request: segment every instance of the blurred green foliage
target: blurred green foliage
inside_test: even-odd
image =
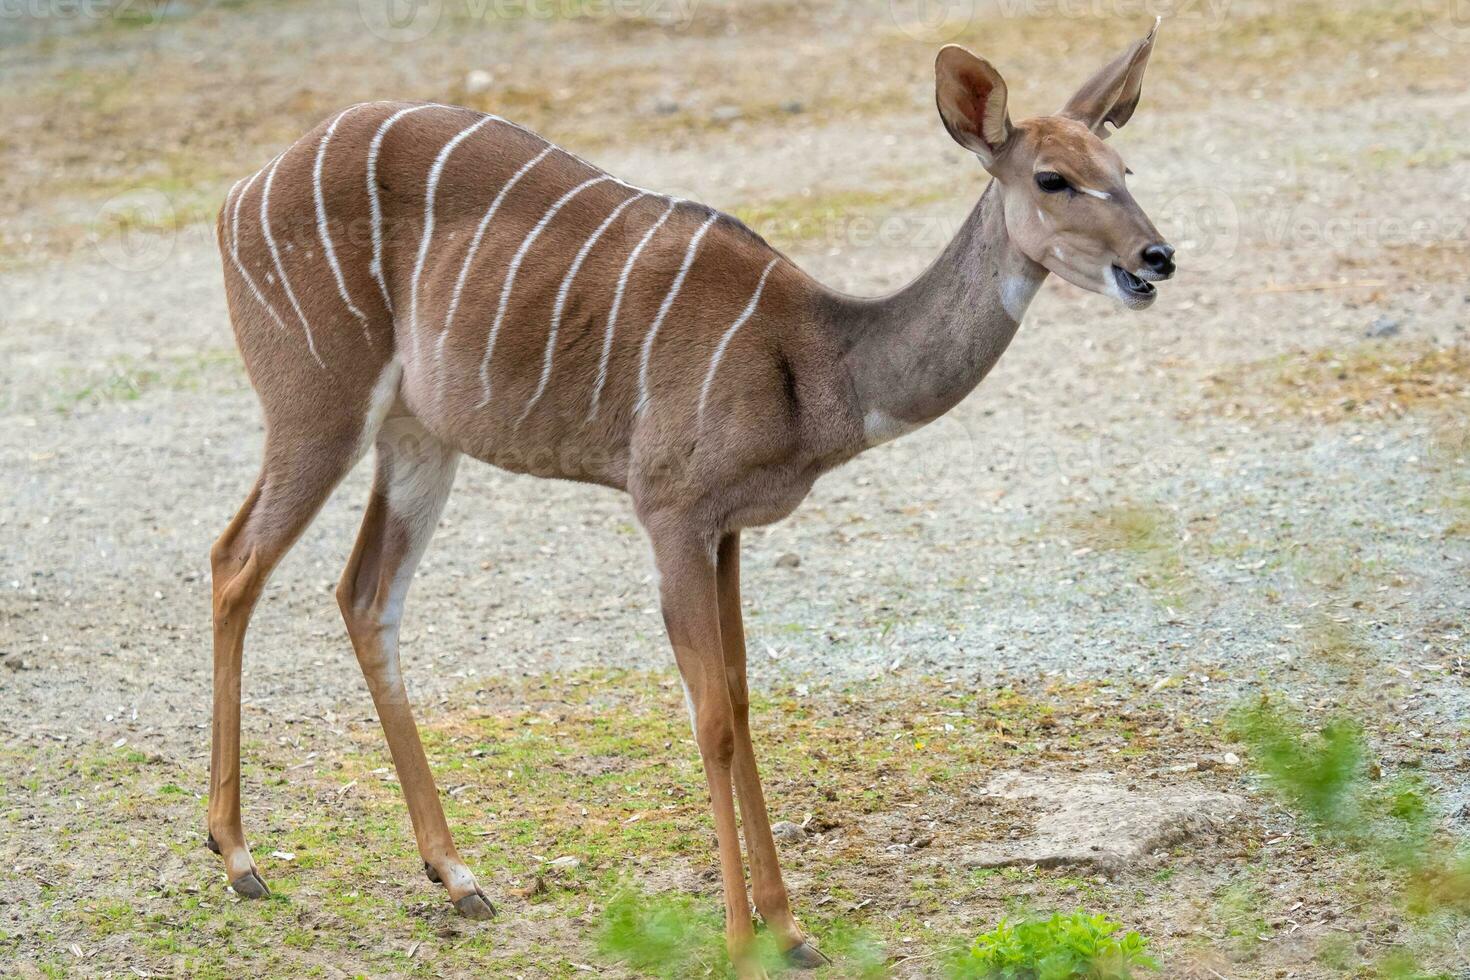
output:
[[[1089,978],[1093,980],[1129,980],[1136,970],[1157,970],[1157,963],[1147,954],[1148,941],[1135,931],[1122,932],[1122,926],[1101,914],[1090,915],[1081,911],[1013,924],[1003,919],[996,928],[976,938],[969,948],[956,953],[947,961],[945,975],[952,980],[1065,980],[1069,978]]]
[[[1459,918],[1470,912],[1470,847],[1438,826],[1442,807],[1433,788],[1416,774],[1383,779],[1360,724],[1346,717],[1336,717],[1311,731],[1297,712],[1284,708],[1267,696],[1254,703],[1236,710],[1231,717],[1231,734],[1247,745],[1253,766],[1282,800],[1302,817],[1321,841],[1346,850],[1362,862],[1366,873],[1392,875],[1404,913],[1424,919],[1427,932],[1430,918]],[[1404,943],[1374,964],[1376,975],[1387,978],[1414,979],[1449,975],[1423,972],[1412,949],[1416,942],[1411,930]]]

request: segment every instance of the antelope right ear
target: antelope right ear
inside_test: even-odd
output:
[[[1003,78],[989,63],[957,45],[945,45],[936,58],[936,101],[941,118],[950,135],[962,146],[975,153],[988,170],[1010,136],[1011,126],[1006,107],[1007,89]]]
[[[1140,98],[1143,78],[1162,17],[1158,17],[1148,35],[1133,44],[1085,83],[1059,113],[1081,122],[1090,128],[1101,138],[1106,139],[1110,133],[1104,123],[1110,123],[1115,129],[1120,128],[1130,119]]]

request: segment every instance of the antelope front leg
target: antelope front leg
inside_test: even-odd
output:
[[[660,578],[662,613],[693,714],[693,727],[707,777],[717,838],[726,910],[726,939],[731,959],[742,979],[764,976],[754,958],[753,933],[740,850],[732,785],[732,763],[735,753],[733,713],[726,679],[721,641],[715,564],[709,541],[682,525],[667,529],[651,526],[649,530]]]
[[[778,935],[789,962],[798,968],[813,968],[829,964],[830,960],[808,941],[792,913],[777,854],[750,733],[745,643],[739,581],[739,531],[723,536],[717,554],[717,586],[724,667],[732,710],[734,746],[733,767],[750,866],[753,900],[765,923]]]
[[[390,420],[377,440],[377,465],[374,487],[357,542],[338,589],[338,600],[358,659],[380,719],[408,809],[426,874],[432,882],[444,884],[457,911],[473,919],[489,919],[495,911],[455,847],[409,704],[399,663],[398,638],[403,606],[415,570],[433,532],[453,480],[458,456],[410,420]]]

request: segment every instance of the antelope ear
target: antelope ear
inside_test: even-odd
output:
[[[1101,138],[1111,135],[1104,123],[1111,123],[1114,128],[1121,128],[1132,116],[1140,97],[1143,76],[1151,53],[1161,18],[1157,18],[1148,35],[1133,44],[1086,82],[1061,110],[1060,115],[1082,122]]]
[[[957,45],[945,45],[936,58],[936,101],[941,118],[950,135],[962,146],[975,153],[987,170],[1010,136],[1011,126],[1006,109],[1007,91],[1004,80],[989,63]]]

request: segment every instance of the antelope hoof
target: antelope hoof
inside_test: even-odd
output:
[[[259,899],[268,897],[271,893],[257,871],[253,870],[230,882],[230,886],[241,899]]]
[[[770,976],[764,968],[757,964],[751,963],[737,964],[736,971],[737,980],[771,980]]]
[[[468,894],[453,902],[456,909],[463,915],[473,920],[485,921],[494,917],[495,909],[483,892],[477,888],[475,892]]]
[[[438,884],[442,884],[442,880],[438,872],[428,862],[424,862],[423,867],[425,875],[431,883]]]
[[[789,950],[785,954],[785,958],[789,966],[796,969],[809,970],[831,965],[832,961],[808,940],[800,943]]]

